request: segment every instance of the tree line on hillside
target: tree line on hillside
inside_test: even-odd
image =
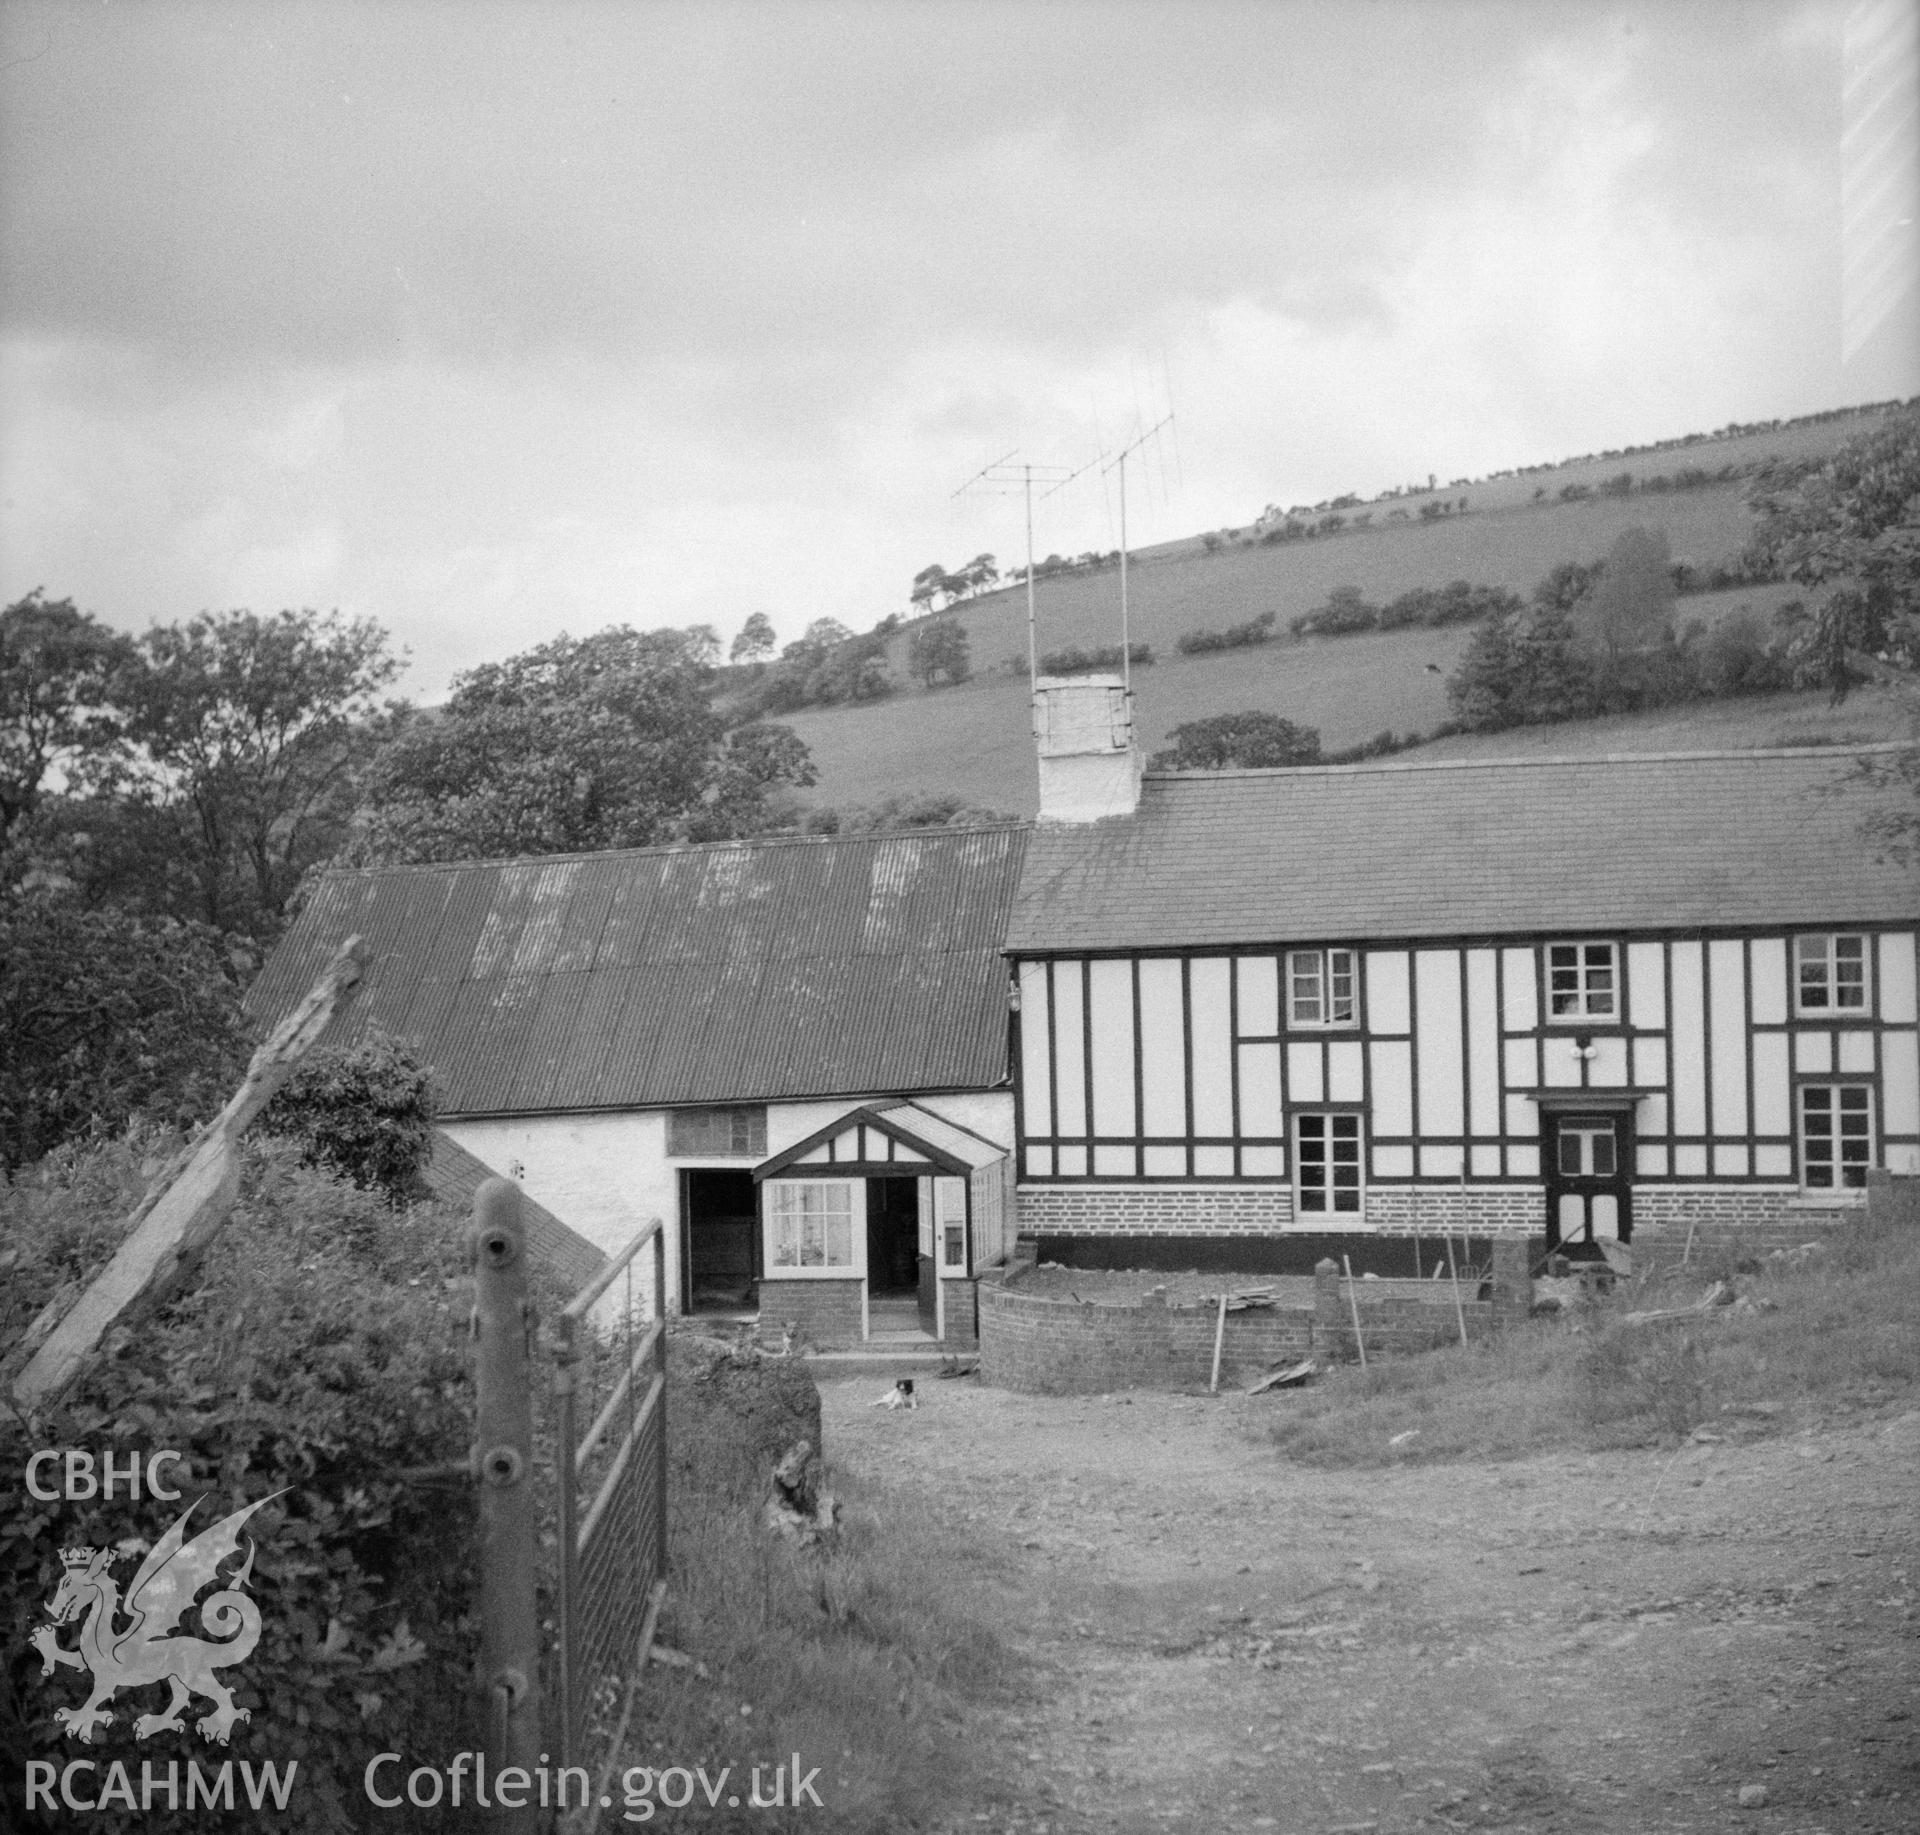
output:
[[[1758,472],[1747,489],[1757,529],[1737,568],[1745,578],[1794,581],[1815,597],[1787,602],[1769,622],[1744,608],[1714,622],[1677,625],[1673,614],[1685,575],[1670,558],[1663,533],[1637,528],[1622,533],[1603,563],[1562,563],[1540,582],[1528,602],[1506,593],[1473,612],[1477,627],[1446,687],[1457,715],[1439,733],[1550,723],[1702,699],[1820,686],[1837,700],[1871,678],[1899,681],[1915,696],[1916,732],[1920,727],[1920,413],[1908,409],[1826,458],[1774,461]],[[1214,715],[1176,728],[1156,767],[1214,769],[1340,762],[1406,749],[1422,736],[1385,734],[1341,754],[1322,754],[1319,733],[1268,713]],[[1269,641],[1274,619],[1269,614],[1182,650]],[[1879,836],[1890,847],[1910,850],[1920,835],[1920,813],[1887,817]],[[1882,767],[1920,795],[1919,744]],[[1351,587],[1330,597],[1334,624],[1372,614]],[[1480,590],[1457,581],[1439,596],[1463,609]]]
[[[793,794],[817,776],[799,736],[720,695],[719,638],[710,627],[566,636],[457,675],[445,704],[428,710],[386,696],[402,665],[378,623],[307,611],[215,613],[130,636],[39,590],[0,611],[0,1169],[18,1167],[87,1127],[116,1128],[138,1113],[181,1126],[215,1107],[244,1064],[251,1036],[239,1006],[245,987],[317,869],[548,854],[727,839],[783,830],[924,826],[982,816],[959,799],[900,800],[871,810],[807,811]],[[350,1065],[326,1065],[331,1084],[280,1105],[278,1126],[351,1176],[398,1191],[397,1160],[419,1149],[431,1102],[394,1096],[416,1071],[378,1040]],[[862,640],[823,620],[764,673],[776,687],[786,669],[831,678],[811,692],[869,698],[882,636]],[[926,679],[965,680],[966,636],[954,620],[935,620],[916,633],[909,661]],[[748,654],[772,633],[764,615],[742,632]],[[350,1083],[355,1121],[324,1114]]]

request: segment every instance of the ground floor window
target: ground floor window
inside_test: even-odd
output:
[[[1864,1188],[1866,1171],[1874,1164],[1872,1092],[1870,1086],[1853,1084],[1808,1084],[1800,1087],[1800,1105],[1803,1184],[1809,1189],[1832,1190]]]
[[[769,1242],[768,1266],[773,1270],[854,1268],[854,1186],[848,1181],[775,1180],[766,1183]]]
[[[1302,1213],[1359,1213],[1360,1207],[1362,1138],[1361,1117],[1357,1112],[1306,1112],[1295,1116],[1296,1169],[1296,1209]]]

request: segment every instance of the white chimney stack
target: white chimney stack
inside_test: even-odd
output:
[[[1034,732],[1039,754],[1040,821],[1087,822],[1133,813],[1139,802],[1142,761],[1134,743],[1130,693],[1121,678],[1112,674],[1038,678],[1033,695]]]

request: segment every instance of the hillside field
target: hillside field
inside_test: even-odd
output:
[[[1365,633],[1182,657],[1174,646],[1183,631],[1222,628],[1273,611],[1280,629],[1345,585],[1376,602],[1457,579],[1526,593],[1558,563],[1602,559],[1623,530],[1637,525],[1665,530],[1673,556],[1703,569],[1738,556],[1752,531],[1740,481],[1680,492],[1558,500],[1564,484],[1594,485],[1625,470],[1644,476],[1828,452],[1873,424],[1869,416],[1849,416],[1612,459],[1598,459],[1432,493],[1470,506],[1436,521],[1380,521],[1390,508],[1417,511],[1426,494],[1375,503],[1370,527],[1281,544],[1231,542],[1209,554],[1198,537],[1143,550],[1129,565],[1130,636],[1153,647],[1156,664],[1135,671],[1136,716],[1145,749],[1163,746],[1172,727],[1217,713],[1262,709],[1319,729],[1329,751],[1357,744],[1382,731],[1428,731],[1451,715],[1444,684],[1469,636],[1468,628]],[[1037,796],[1025,680],[1027,634],[1025,589],[1006,589],[953,607],[969,638],[975,679],[928,693],[910,685],[883,703],[806,710],[783,717],[811,748],[821,778],[808,802],[847,806],[905,793],[956,792],[983,806],[1030,815]],[[1449,756],[1477,749],[1672,749],[1691,728],[1714,732],[1713,745],[1774,743],[1784,728],[1810,736],[1897,736],[1897,712],[1864,696],[1835,711],[1814,695],[1696,708],[1517,735],[1462,736],[1446,742]],[[1039,651],[1118,644],[1118,568],[1042,580],[1035,593]],[[1766,617],[1796,589],[1769,585],[1680,599],[1677,619],[1710,621],[1745,606]],[[891,639],[888,667],[903,684],[910,623]]]
[[[1401,733],[1430,730],[1452,715],[1443,684],[1470,636],[1471,626],[1291,641],[1197,657],[1176,657],[1134,672],[1135,712],[1143,751],[1163,747],[1173,726],[1213,714],[1259,707],[1318,730],[1328,751],[1351,746],[1389,728]],[[786,717],[812,750],[821,779],[807,801],[824,805],[866,804],[903,794],[959,792],[976,804],[1011,814],[1032,815],[1037,807],[1037,775],[1024,680],[1001,675],[930,694],[905,694],[867,707],[812,710]],[[1498,733],[1457,735],[1403,754],[1409,758],[1696,749],[1902,737],[1906,730],[1899,696],[1879,690],[1857,694],[1836,709],[1820,691],[1682,706],[1631,716]],[[1745,605],[1765,613],[1791,589],[1770,586],[1682,600],[1681,616],[1709,620]]]

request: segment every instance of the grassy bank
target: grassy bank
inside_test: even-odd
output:
[[[1567,1446],[1590,1449],[1667,1444],[1695,1431],[1747,1436],[1793,1431],[1912,1399],[1920,1390],[1920,1227],[1862,1217],[1829,1234],[1820,1249],[1802,1257],[1737,1265],[1728,1257],[1648,1263],[1607,1300],[1575,1314],[1541,1319],[1485,1344],[1340,1368],[1288,1402],[1269,1428],[1273,1442],[1288,1459],[1328,1467],[1516,1458]],[[1716,1279],[1726,1280],[1747,1302],[1683,1320],[1629,1326],[1626,1314],[1688,1306]]]
[[[672,1817],[710,1830],[830,1827],[847,1835],[905,1829],[975,1793],[978,1758],[961,1736],[970,1709],[1018,1684],[1022,1669],[982,1608],[982,1587],[991,1581],[984,1553],[887,1491],[828,1477],[841,1504],[838,1530],[814,1548],[796,1548],[760,1525],[760,1493],[683,1484],[672,1499],[672,1566],[660,1640],[699,1667],[652,1666],[638,1694],[621,1767],[703,1769],[720,1796],[712,1807],[697,1779],[692,1804]],[[759,1765],[763,1797],[783,1764],[791,1793],[795,1756],[824,1808],[750,1809],[752,1770]],[[610,1793],[623,1802],[623,1773],[616,1773]]]

